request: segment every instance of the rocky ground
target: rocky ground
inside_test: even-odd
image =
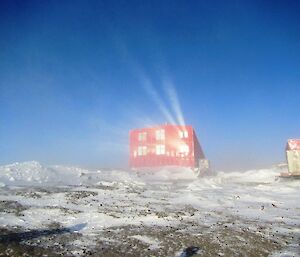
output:
[[[256,170],[245,172],[219,172],[215,176],[199,178],[190,170],[163,170],[159,172],[144,174],[118,170],[89,171],[78,168],[57,166],[43,166],[36,162],[10,164],[0,167],[0,256],[103,256],[107,257],[122,256],[152,256],[174,257],[203,256],[264,256],[277,257],[300,256],[300,181],[281,181],[275,178],[278,173],[277,169]]]
[[[172,221],[162,224],[134,224],[130,222],[122,221],[120,225],[115,226],[91,227],[87,234],[85,230],[86,224],[78,224],[74,227],[65,226],[63,220],[74,218],[85,211],[72,208],[52,205],[41,205],[40,200],[44,197],[50,198],[64,195],[69,203],[82,204],[84,199],[91,199],[83,202],[88,206],[92,200],[98,196],[99,188],[94,190],[90,187],[80,191],[73,188],[53,188],[49,189],[37,188],[20,188],[2,189],[2,195],[20,197],[30,199],[31,204],[20,204],[21,201],[5,200],[0,201],[0,212],[11,219],[20,220],[25,219],[31,209],[35,209],[39,204],[39,215],[50,216],[48,211],[59,210],[61,217],[49,220],[43,228],[24,227],[19,225],[2,225],[0,229],[0,256],[112,256],[229,256],[269,256],[273,254],[279,256],[294,256],[285,254],[288,245],[300,243],[293,231],[289,234],[273,230],[272,222],[263,224],[249,220],[244,220],[234,216],[230,216],[218,211],[214,213],[207,212],[203,213],[198,209],[188,205],[170,212],[168,204],[165,211],[157,209],[151,202],[143,206],[135,206],[136,217],[150,217],[154,216],[159,219]],[[132,213],[128,213],[124,203],[117,202],[113,205],[104,207],[100,200],[97,204],[99,214],[110,215],[117,220],[123,218],[126,211],[129,220],[133,217]],[[199,248],[198,253],[188,252],[184,255],[184,249],[192,246]],[[112,192],[112,188],[108,187],[100,190]]]

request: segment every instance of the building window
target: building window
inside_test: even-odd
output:
[[[161,129],[160,130],[156,130],[156,140],[164,140],[165,138],[165,130]]]
[[[147,133],[145,132],[140,132],[138,135],[138,141],[146,141],[147,135]]]
[[[164,155],[165,153],[165,145],[156,145],[156,155]]]
[[[184,131],[184,138],[188,138],[188,131]]]
[[[188,131],[179,131],[179,137],[182,138],[188,138]]]
[[[147,147],[145,146],[139,146],[138,149],[138,156],[145,156],[147,153]]]
[[[184,144],[182,145],[180,145],[179,150],[180,153],[186,155],[189,153],[189,146]]]
[[[183,131],[179,131],[179,137],[182,138],[183,138]]]

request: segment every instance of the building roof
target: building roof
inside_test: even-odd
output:
[[[286,150],[300,150],[300,139],[289,139],[287,142]]]
[[[131,130],[131,131],[146,130],[150,129],[151,130],[155,129],[159,129],[168,128],[169,127],[182,129],[187,128],[193,129],[194,128],[190,125],[178,125],[166,123],[167,124],[155,125],[147,127],[136,128]]]

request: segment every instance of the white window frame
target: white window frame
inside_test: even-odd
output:
[[[188,154],[190,150],[188,145],[184,144],[183,144],[179,146],[179,153],[186,155],[188,155]]]
[[[184,134],[183,131],[179,131],[179,137],[182,138],[183,138]]]
[[[165,155],[166,151],[165,150],[165,145],[161,144],[157,144],[159,145],[156,145],[156,155]]]
[[[138,155],[139,156],[143,156],[147,155],[147,146],[138,146],[137,156]]]
[[[184,130],[186,131],[179,131],[179,136],[181,139],[184,138],[188,138],[188,131]]]
[[[156,140],[165,140],[165,130],[163,129],[158,129],[160,130],[156,130],[155,134],[156,138]]]
[[[147,133],[145,132],[139,132],[138,135],[138,141],[146,141],[147,137]]]

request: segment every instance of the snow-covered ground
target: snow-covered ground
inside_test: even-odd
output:
[[[137,256],[180,256],[183,249],[192,245],[199,247],[198,256],[300,256],[300,180],[282,180],[276,179],[280,171],[275,169],[252,170],[245,172],[218,172],[216,176],[197,178],[193,172],[187,169],[173,170],[163,170],[152,173],[142,173],[118,170],[108,170],[90,171],[74,167],[52,166],[44,166],[37,162],[26,162],[0,166],[0,244],[9,244],[9,233],[33,232],[23,240],[19,240],[20,244],[38,245],[40,247],[51,247],[51,243],[44,239],[50,236],[57,245],[55,238],[67,238],[62,247],[55,249],[65,255],[86,256],[86,250],[98,249],[89,253],[95,256]]]

